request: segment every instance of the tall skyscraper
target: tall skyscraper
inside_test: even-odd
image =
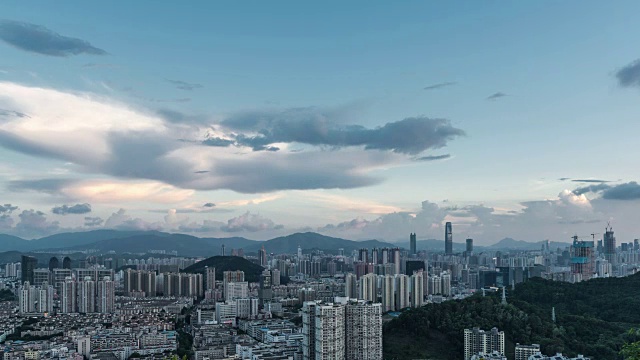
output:
[[[34,271],[37,266],[37,259],[30,256],[22,255],[21,260],[21,282],[23,283],[27,281],[31,284],[35,283],[34,282]]]
[[[417,242],[416,235],[415,233],[411,233],[410,236],[410,255],[414,255],[417,254]]]
[[[345,297],[352,299],[354,299],[358,298],[357,287],[357,279],[355,274],[351,273],[347,273],[346,275],[345,273]]]
[[[395,309],[395,305],[394,280],[394,276],[390,275],[386,275],[381,277],[381,298],[382,308],[383,312],[394,311]]]
[[[363,301],[349,301],[345,308],[345,349],[346,347],[345,360],[382,360],[382,308],[381,304],[369,304]]]
[[[308,301],[303,303],[302,312],[302,321],[303,327],[302,331],[303,335],[303,360],[315,360],[315,350],[316,308],[319,304],[319,301]]]
[[[401,274],[401,267],[400,250],[399,248],[395,248],[391,250],[392,257],[391,258],[394,265],[394,274]]]
[[[606,229],[603,240],[604,244],[604,251],[605,259],[612,264],[616,264],[616,241],[612,227],[608,226]]]
[[[215,271],[216,271],[215,267],[205,267],[205,290],[214,290],[215,288],[215,280],[216,282],[215,275]]]
[[[595,271],[594,254],[594,242],[590,241],[578,240],[578,236],[573,236],[573,242],[570,249],[571,251],[571,271],[574,277],[574,281],[578,282],[581,281],[585,281],[591,279]]]
[[[473,253],[473,239],[471,238],[467,238],[466,241],[466,255],[469,256]]]
[[[259,251],[259,261],[261,266],[266,267],[267,265],[267,253],[263,245]]]
[[[259,304],[262,309],[266,303],[271,302],[272,298],[272,281],[271,272],[268,270],[264,270],[260,276],[259,291]]]
[[[377,302],[377,276],[373,274],[366,274],[359,279],[359,290],[358,299],[360,299],[372,302]]]
[[[368,249],[364,248],[363,248],[359,250],[359,261],[360,261],[366,264],[369,263]]]
[[[446,222],[445,227],[445,254],[449,255],[453,253],[453,248],[452,227],[452,223],[450,222]]]
[[[49,261],[49,271],[54,271],[52,270],[60,267],[60,262],[58,258],[56,257],[51,257]]]
[[[505,339],[503,331],[498,331],[498,329],[494,327],[489,332],[476,328],[464,330],[464,360],[470,360],[471,356],[480,352],[487,354],[496,351],[504,355],[505,353]]]
[[[71,259],[67,256],[68,257],[64,257],[63,260],[62,265],[63,269],[71,269]]]
[[[62,285],[61,303],[61,307],[60,309],[62,313],[74,313],[77,311],[76,300],[77,302],[76,287],[76,283],[71,277],[67,277]]]
[[[345,359],[345,307],[337,304],[320,304],[316,306],[315,333],[315,360],[332,360]]]

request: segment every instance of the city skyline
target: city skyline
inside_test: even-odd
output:
[[[452,222],[454,243],[471,237],[476,246],[490,245],[505,237],[529,241],[570,241],[573,234],[600,233],[609,221],[620,241],[631,242],[640,232],[633,217],[640,201],[637,168],[640,162],[632,153],[639,117],[640,53],[624,40],[640,30],[635,17],[640,4],[623,0],[614,8],[595,1],[498,4],[469,2],[381,4],[358,2],[329,6],[285,2],[274,5],[252,3],[253,13],[240,4],[200,3],[191,8],[154,3],[154,16],[148,16],[149,1],[123,5],[38,2],[0,5],[0,149],[3,178],[0,182],[0,232],[32,239],[60,232],[98,229],[155,230],[221,237],[239,236],[262,240],[306,230],[347,239],[407,240],[411,232],[421,239],[444,239],[445,223]]]

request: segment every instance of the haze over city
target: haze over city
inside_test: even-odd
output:
[[[471,236],[478,245],[489,245],[501,239],[570,241],[570,236],[602,232],[609,221],[620,238],[633,239],[639,233],[636,212],[640,196],[637,171],[640,161],[634,152],[640,127],[640,50],[630,41],[640,30],[637,20],[640,3],[632,1],[604,2],[400,2],[299,3],[295,2],[205,3],[189,6],[142,1],[121,4],[70,2],[11,2],[0,5],[0,172],[0,232],[29,239],[62,232],[96,229],[157,230],[206,236],[266,239],[305,230],[348,239],[406,240],[412,231],[421,239],[443,239],[445,222],[453,222],[455,243]]]

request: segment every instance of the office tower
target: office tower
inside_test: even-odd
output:
[[[62,268],[65,269],[71,269],[71,260],[68,256],[63,258]]]
[[[315,360],[315,350],[316,308],[320,303],[319,301],[307,301],[303,303],[302,312],[302,323],[303,327],[302,331],[303,337],[303,360]]]
[[[410,236],[410,255],[416,255],[417,253],[417,244],[416,235],[415,233],[411,233]]]
[[[394,265],[394,274],[401,274],[401,265],[400,254],[400,250],[399,248],[395,248],[391,250],[391,261]]]
[[[272,298],[272,283],[271,272],[268,270],[264,270],[260,276],[259,290],[259,294],[260,306],[264,307],[265,302],[271,302]]]
[[[410,282],[411,286],[410,291],[410,301],[411,307],[421,307],[424,303],[424,276],[422,271],[415,271],[411,277]]]
[[[115,285],[109,276],[105,277],[97,283],[96,310],[99,313],[113,313],[115,306]]]
[[[529,357],[536,354],[540,352],[540,345],[538,344],[526,345],[522,345],[518,343],[516,343],[515,350],[515,360],[529,360]]]
[[[315,360],[328,360],[345,359],[345,307],[337,304],[320,304],[316,306],[315,333]]]
[[[76,292],[76,283],[71,277],[67,277],[62,285],[61,304],[60,309],[61,313],[75,313],[77,308],[76,303],[77,299]]]
[[[37,259],[30,256],[22,255],[21,260],[21,283],[28,282],[32,285],[34,282],[34,271],[37,265]]]
[[[359,255],[358,260],[363,263],[368,264],[369,262],[368,249],[364,248],[363,248],[359,250]]]
[[[466,255],[469,256],[473,253],[473,239],[471,238],[467,238],[466,241]]]
[[[448,272],[446,272],[441,275],[442,286],[441,284],[441,292],[443,296],[451,296],[451,274]]]
[[[395,277],[395,310],[399,311],[405,308],[410,307],[410,280],[409,276],[402,274],[396,274]]]
[[[264,247],[264,245],[263,244],[261,248],[259,251],[259,264],[264,267],[268,266],[267,265],[267,253]]]
[[[605,259],[615,266],[616,262],[616,241],[612,227],[608,226],[606,229],[603,240],[604,244],[604,251]]]
[[[382,308],[381,304],[368,304],[363,301],[349,301],[345,308],[345,345],[346,353],[344,359],[355,360],[382,360]]]
[[[49,265],[48,267],[49,271],[54,271],[52,270],[60,267],[60,263],[58,258],[56,257],[51,257],[49,261]]]
[[[359,294],[358,299],[360,299],[372,302],[377,302],[377,276],[373,274],[366,274],[359,279]]]
[[[578,240],[578,236],[574,236],[572,245],[571,246],[571,271],[576,282],[590,280],[594,273],[594,242],[590,241]]]
[[[491,329],[491,331],[487,332],[478,328],[468,329],[464,330],[464,360],[470,360],[471,356],[480,352],[485,353],[489,353],[496,351],[504,355],[505,351],[505,346],[504,348],[505,341],[504,332],[500,331],[495,327]]]
[[[357,282],[356,275],[352,273],[348,273],[346,274],[345,275],[345,297],[352,299],[358,298],[357,287]]]
[[[89,277],[87,277],[82,280],[78,281],[77,285],[78,301],[77,300],[78,308],[78,312],[83,313],[95,313],[95,297],[96,299],[95,282]]]
[[[281,273],[279,269],[272,269],[271,272],[271,281],[273,286],[279,286],[281,283]]]
[[[446,222],[445,227],[445,255],[449,255],[453,253],[453,248],[452,227],[452,223],[450,222]]]
[[[216,270],[215,267],[205,267],[205,290],[214,290],[216,282],[215,284],[216,279],[215,278],[215,274]]]
[[[394,282],[394,276],[390,275],[386,275],[381,277],[381,298],[382,308],[383,312],[387,312],[396,310],[395,309]]]
[[[424,271],[426,270],[425,261],[421,260],[409,260],[405,262],[405,274],[410,276],[411,275],[415,272],[420,270]]]

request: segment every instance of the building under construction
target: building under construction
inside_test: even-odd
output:
[[[592,278],[594,271],[594,241],[578,240],[578,236],[573,236],[573,243],[571,247],[571,271],[574,276],[574,281],[576,282],[588,280]]]

